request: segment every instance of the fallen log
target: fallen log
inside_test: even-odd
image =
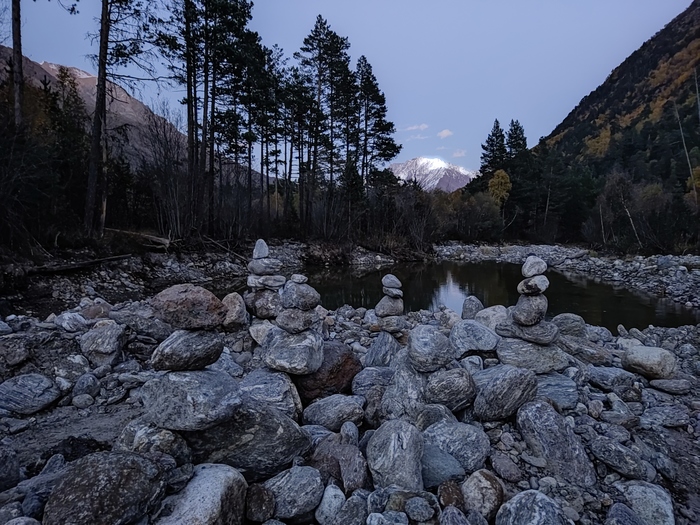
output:
[[[94,259],[85,261],[81,261],[59,265],[45,265],[27,268],[26,274],[30,275],[37,274],[50,274],[73,271],[96,266],[104,263],[122,260],[132,257],[132,254],[126,254],[124,255],[114,256],[98,259]]]

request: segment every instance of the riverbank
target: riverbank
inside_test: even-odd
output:
[[[205,523],[219,523],[224,512],[236,523],[403,524],[464,525],[496,520],[499,525],[570,524],[595,525],[616,518],[626,522],[689,525],[700,518],[700,447],[700,327],[631,329],[617,335],[568,313],[545,322],[549,284],[544,260],[528,259],[517,305],[484,305],[470,296],[459,313],[448,309],[400,314],[410,289],[390,274],[382,278],[385,296],[374,308],[324,308],[312,282],[298,272],[288,280],[278,274],[284,265],[261,243],[248,266],[247,292],[219,299],[195,284],[177,285],[141,300],[112,304],[100,297],[83,297],[69,309],[45,318],[10,315],[0,325],[0,525],[19,515],[49,523],[143,520],[158,524],[185,523],[195,515]]]
[[[688,307],[700,308],[700,256],[694,255],[677,256],[673,255],[637,256],[622,257],[612,256],[600,256],[593,252],[577,248],[544,245],[502,246],[483,246],[449,243],[434,246],[437,259],[468,262],[493,261],[520,264],[530,255],[535,255],[546,261],[551,269],[567,275],[584,275],[589,278],[604,283],[671,299]]]

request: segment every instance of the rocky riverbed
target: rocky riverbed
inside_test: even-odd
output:
[[[667,255],[618,257],[614,256],[601,256],[583,249],[562,246],[542,245],[508,246],[480,246],[455,243],[434,246],[438,259],[470,262],[491,261],[521,264],[529,254],[536,255],[546,261],[551,269],[572,276],[579,275],[615,286],[645,292],[656,296],[669,298],[688,307],[700,308],[700,255]]]
[[[615,334],[568,313],[547,320],[547,260],[558,267],[584,258],[568,251],[529,256],[532,246],[497,255],[524,264],[517,305],[485,305],[469,296],[461,309],[403,313],[403,296],[410,293],[394,275],[383,276],[384,298],[372,309],[345,306],[329,312],[304,274],[279,275],[286,262],[259,240],[247,265],[230,270],[230,279],[246,275],[247,293],[232,293],[220,300],[207,290],[207,263],[183,267],[184,276],[205,278],[168,287],[146,299],[108,302],[96,287],[85,283],[72,307],[45,317],[11,314],[0,318],[0,525],[125,523],[188,524],[288,523],[353,524],[529,525],[534,524],[691,524],[700,521],[700,353],[700,327],[624,329]],[[114,268],[107,276],[117,288],[125,282],[151,289],[148,280]]]

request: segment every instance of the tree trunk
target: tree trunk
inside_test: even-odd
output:
[[[14,117],[15,129],[19,130],[23,125],[23,89],[24,85],[23,72],[23,61],[21,31],[21,19],[20,0],[12,0],[12,27],[13,49],[13,78],[14,100]]]
[[[100,39],[98,57],[98,72],[94,115],[93,117],[88,179],[84,219],[85,234],[101,236],[102,232],[94,230],[99,229],[99,219],[96,212],[97,190],[104,187],[103,144],[102,133],[104,124],[103,119],[106,112],[106,68],[111,20],[110,5],[109,0],[102,0],[102,4],[100,28]]]

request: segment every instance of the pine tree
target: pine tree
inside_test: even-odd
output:
[[[505,135],[497,118],[492,129],[485,142],[482,146],[482,150],[480,171],[482,176],[488,179],[499,169],[503,169],[507,168],[508,152],[505,141]]]
[[[507,132],[505,141],[509,158],[513,159],[528,150],[527,140],[523,126],[519,122],[518,120],[511,120],[509,128]]]

